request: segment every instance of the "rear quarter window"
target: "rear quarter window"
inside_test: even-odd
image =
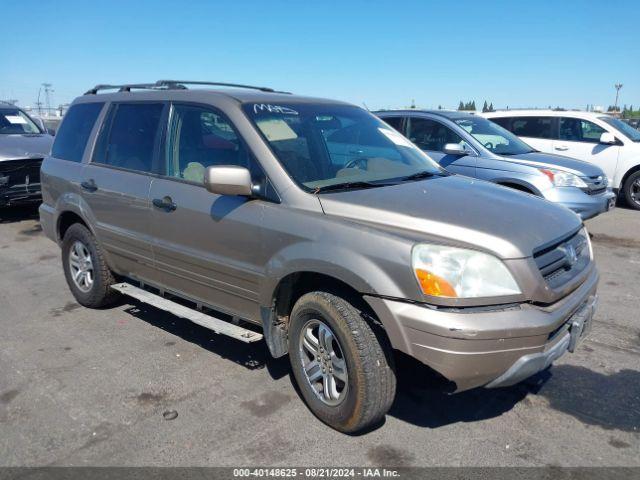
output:
[[[52,156],[56,158],[76,162],[81,162],[87,142],[95,123],[104,103],[85,103],[81,104],[73,105],[66,114],[64,119],[56,135],[52,149]]]

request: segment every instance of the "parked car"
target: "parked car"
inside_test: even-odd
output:
[[[514,133],[536,149],[547,153],[557,153],[592,163],[602,168],[608,178],[610,187],[620,192],[630,206],[640,210],[640,132],[619,119],[600,113],[576,111],[508,110],[481,114]]]
[[[41,198],[40,191],[40,167],[43,157],[49,153],[54,138],[48,134],[37,125],[26,112],[18,107],[8,103],[0,102],[0,208],[19,204],[39,202]]]
[[[31,118],[35,121],[42,130],[45,131],[54,137],[63,117],[57,116],[42,116],[31,114]]]
[[[405,352],[444,375],[456,390],[511,385],[543,369],[575,346],[588,330],[596,304],[597,275],[588,234],[576,214],[542,199],[462,176],[449,174],[408,140],[369,112],[349,104],[247,87],[206,89],[186,89],[191,82],[162,81],[147,85],[94,88],[74,101],[60,127],[51,153],[42,165],[43,199],[39,214],[44,233],[61,246],[63,268],[70,290],[81,305],[94,308],[108,305],[119,291],[241,341],[265,340],[274,358],[289,354],[292,371],[305,402],[318,418],[342,432],[356,432],[379,422],[395,398],[394,349]]]
[[[542,197],[571,209],[585,220],[607,211],[615,205],[615,195],[607,185],[606,177],[600,168],[591,164],[566,157],[538,152],[504,129],[489,121],[472,113],[440,110],[431,111],[421,110],[375,112],[378,116],[408,138],[448,171],[489,181]]]

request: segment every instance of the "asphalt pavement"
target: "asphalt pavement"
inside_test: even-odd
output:
[[[600,272],[600,304],[591,334],[573,354],[565,354],[553,368],[511,388],[492,390],[479,389],[451,396],[445,394],[440,383],[427,368],[406,357],[399,358],[399,386],[396,400],[384,423],[368,433],[352,437],[332,430],[313,417],[298,396],[289,373],[288,359],[271,360],[264,343],[247,345],[219,335],[163,312],[125,299],[113,308],[89,311],[76,303],[65,284],[58,247],[42,235],[35,208],[0,212],[0,466],[86,465],[118,466],[367,466],[640,466],[640,212],[619,208],[588,223]]]

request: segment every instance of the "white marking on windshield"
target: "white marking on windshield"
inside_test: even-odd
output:
[[[254,104],[254,113],[259,114],[257,113],[266,111],[270,113],[276,113],[288,115],[300,115],[297,111],[287,107],[277,105],[265,104]]]

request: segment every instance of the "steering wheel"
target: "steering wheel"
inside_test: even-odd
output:
[[[492,142],[488,142],[483,145],[488,149],[492,150],[494,147],[493,143]]]
[[[345,164],[344,169],[355,168],[361,169],[362,170],[366,170],[367,164],[367,158],[362,157],[358,157],[353,159]]]

